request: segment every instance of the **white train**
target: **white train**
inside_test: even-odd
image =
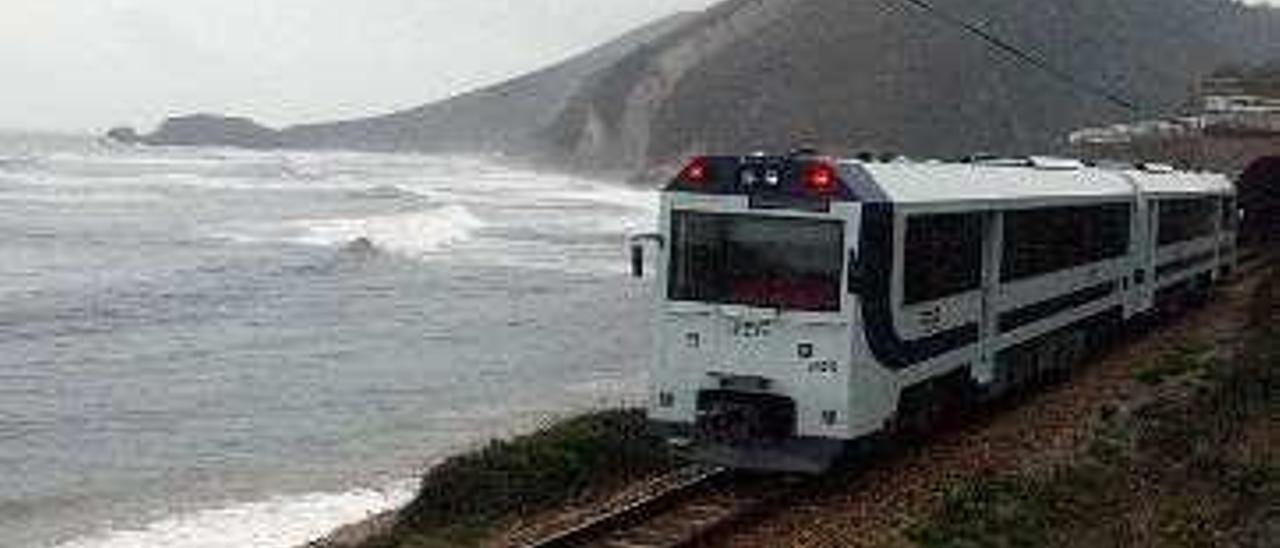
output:
[[[1207,296],[1214,281],[1234,267],[1237,218],[1234,186],[1222,175],[1176,171],[1164,166],[1097,168],[1069,160],[1035,158],[964,163],[868,162],[803,153],[792,156],[696,157],[661,194],[660,233],[636,237],[632,260],[639,276],[644,256],[643,239],[657,243],[653,312],[649,418],[673,441],[691,447],[697,459],[743,468],[820,472],[852,441],[925,418],[956,394],[1000,395],[1046,373],[1068,368],[1124,323],[1192,296]]]

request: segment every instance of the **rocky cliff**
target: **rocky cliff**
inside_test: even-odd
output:
[[[1230,0],[1034,0],[932,0],[937,8],[1011,44],[1050,67],[1049,71],[1018,59],[914,3],[898,0],[729,0],[674,33],[631,53],[580,91],[546,134],[560,161],[583,168],[637,171],[694,153],[785,150],[803,142],[834,150],[877,149],[927,156],[955,156],[975,152],[1020,153],[1062,150],[1069,130],[1088,125],[1172,113],[1183,105],[1197,79],[1225,62],[1280,54],[1280,19],[1274,10],[1247,8]],[[1089,88],[1105,89],[1141,107],[1136,112],[1104,99]]]

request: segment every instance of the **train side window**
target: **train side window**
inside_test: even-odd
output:
[[[910,305],[977,289],[980,285],[982,256],[982,216],[976,213],[957,214],[929,214],[908,216],[904,252],[904,303]]]
[[[1096,206],[1057,207],[1010,211],[1004,213],[1004,247],[1002,255],[1001,280],[1007,282],[1119,257],[1127,252],[1129,241],[1130,206],[1126,202]]]
[[[1230,232],[1237,230],[1238,220],[1238,215],[1236,201],[1235,197],[1231,196],[1222,198],[1221,211],[1221,222],[1222,230]]]
[[[1182,242],[1211,235],[1214,231],[1218,205],[1214,198],[1178,198],[1158,201],[1158,245],[1163,246]]]

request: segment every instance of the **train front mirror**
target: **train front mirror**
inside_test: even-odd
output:
[[[632,276],[636,278],[643,278],[644,274],[644,247],[639,243],[632,243],[630,249],[631,271]]]
[[[862,268],[856,251],[851,250],[848,256],[847,269],[847,280],[848,292],[851,294],[858,294],[862,292],[863,277]]]
[[[646,243],[651,243],[660,248],[664,245],[664,239],[660,234],[652,233],[633,235],[629,238],[630,246],[630,252],[631,272],[633,277],[640,278],[644,277],[644,259]]]

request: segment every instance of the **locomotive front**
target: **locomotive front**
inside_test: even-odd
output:
[[[822,471],[858,429],[852,416],[853,351],[857,304],[854,293],[860,206],[837,162],[810,154],[784,157],[699,157],[688,164],[662,194],[659,242],[650,375],[649,417],[673,442],[687,447],[699,460],[743,468],[804,471]]]

